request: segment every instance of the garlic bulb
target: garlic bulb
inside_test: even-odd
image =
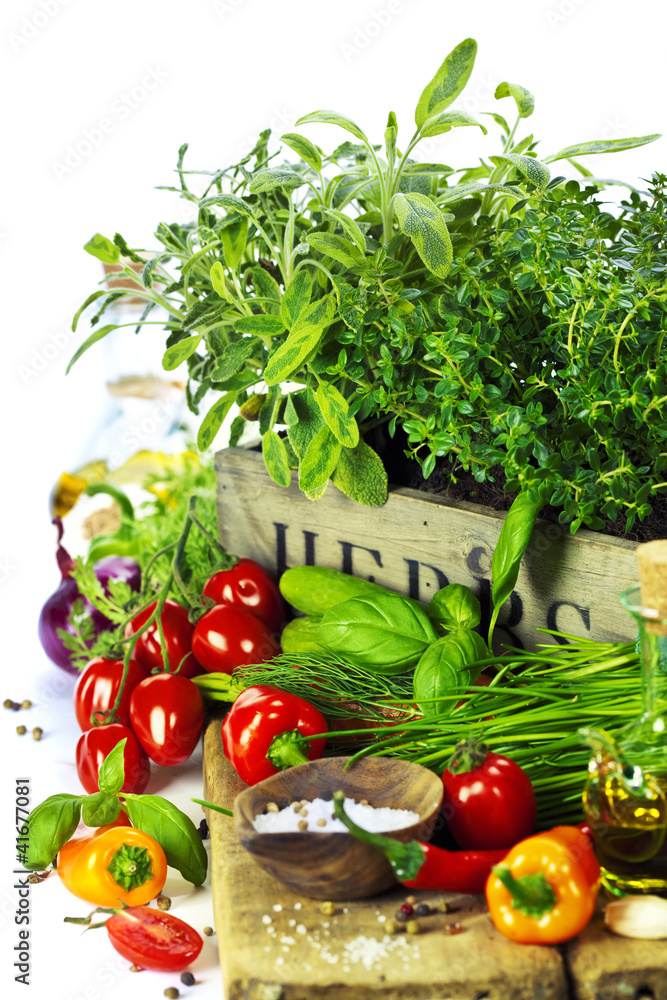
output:
[[[644,939],[656,939],[667,938],[667,900],[653,895],[630,895],[615,900],[607,905],[604,912],[605,922],[614,933],[631,938]]]

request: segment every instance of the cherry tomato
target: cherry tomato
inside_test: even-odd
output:
[[[475,741],[471,741],[465,749],[473,756],[466,760],[462,755],[460,766],[450,764],[442,776],[444,788],[443,813],[453,836],[461,848],[478,850],[509,848],[533,833],[536,819],[536,799],[534,790],[529,778],[519,765],[506,757],[487,751],[483,744],[473,745]]]
[[[91,716],[94,711],[106,711],[114,704],[117,696],[123,671],[123,660],[108,660],[102,657],[96,657],[88,663],[77,681],[74,692],[74,707],[77,721],[82,731],[86,731],[92,728]],[[141,680],[148,676],[148,670],[135,659],[131,659],[120,705],[117,712],[118,722],[129,727],[129,702],[132,691]]]
[[[270,659],[280,652],[279,644],[265,624],[244,608],[229,604],[212,607],[197,623],[192,639],[192,649],[198,661],[205,670],[231,674],[234,668],[241,665],[263,662]]]
[[[154,762],[163,766],[174,766],[185,762],[191,755],[199,739],[204,719],[204,704],[199,690],[186,676],[168,674],[163,672],[149,677],[139,683],[132,693],[130,704],[131,724],[142,747]]]
[[[131,729],[123,725],[115,723],[103,726],[92,727],[80,736],[76,749],[76,763],[79,779],[86,792],[92,794],[98,791],[98,776],[100,767],[109,752],[123,739],[127,739],[124,751],[125,781],[120,791],[142,793],[146,787],[150,776],[150,764],[148,758]]]
[[[201,667],[192,655],[191,642],[194,627],[189,621],[187,608],[168,598],[164,606],[161,617],[166,644],[168,661],[171,671],[176,670],[186,654],[188,658],[179,672],[184,677],[191,677],[202,673]],[[157,622],[153,622],[139,638],[134,649],[134,657],[149,671],[155,668],[162,670],[164,666],[159,631]],[[126,626],[125,633],[126,637],[135,633],[147,620],[155,608],[157,601],[152,603]]]
[[[179,971],[190,964],[198,957],[203,945],[203,940],[196,930],[182,920],[167,912],[151,908],[130,906],[112,915],[106,922],[106,928],[112,945],[120,955],[139,968],[167,971]]]
[[[227,604],[243,607],[262,621],[272,633],[279,633],[286,620],[285,606],[277,584],[266,570],[253,559],[241,558],[234,567],[217,572],[204,584],[203,595],[215,601],[216,605]]]

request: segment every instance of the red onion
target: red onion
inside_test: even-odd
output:
[[[73,674],[78,674],[78,670],[71,664],[71,655],[57,633],[58,628],[74,634],[74,630],[68,619],[73,604],[77,599],[81,599],[93,622],[94,628],[93,639],[101,632],[114,628],[113,624],[80,593],[76,582],[71,575],[73,560],[61,544],[63,529],[61,519],[56,517],[53,522],[58,528],[58,547],[56,556],[62,579],[58,588],[47,600],[41,609],[38,626],[39,639],[47,655],[56,665]],[[140,566],[132,559],[114,555],[103,558],[94,564],[95,574],[107,593],[109,579],[125,581],[135,591],[139,591],[141,579]]]

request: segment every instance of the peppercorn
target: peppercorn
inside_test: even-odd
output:
[[[172,901],[170,897],[161,893],[157,898],[157,906],[160,910],[165,911],[170,910]]]
[[[209,830],[207,822],[205,818],[200,821],[198,829],[199,834],[202,840],[207,840],[209,837]]]
[[[405,901],[406,903],[411,905],[415,905],[417,901],[415,895],[411,895],[407,897]]]
[[[268,802],[266,808],[266,813],[275,813],[279,812],[279,808],[276,802]]]
[[[33,739],[37,741],[41,740],[43,734],[43,730],[39,727],[34,727],[32,730],[32,735]]]
[[[428,904],[424,903],[420,903],[416,908],[415,912],[417,917],[423,917],[431,915],[431,908]]]
[[[419,922],[416,920],[409,920],[406,925],[406,932],[410,934],[416,934],[420,933],[421,928]]]
[[[140,970],[138,966],[133,964],[132,966],[131,964],[129,971],[134,972],[139,972]]]
[[[214,932],[213,928],[209,926],[205,926],[203,929],[203,934],[208,937],[213,936]]]
[[[181,974],[180,979],[183,984],[187,986],[195,985],[195,977],[191,972],[187,971]]]
[[[32,704],[31,700],[27,699],[24,699],[21,704],[20,706],[21,708],[26,710],[32,708]]]
[[[463,929],[460,923],[455,922],[453,923],[444,925],[444,929],[445,933],[449,935],[453,935],[461,933]]]
[[[385,924],[385,932],[391,935],[402,932],[405,929],[402,924],[399,923],[394,920],[388,920]]]
[[[24,725],[20,725],[16,727],[16,733],[19,735],[24,735],[27,731],[26,727]]]
[[[404,903],[400,908],[402,912],[403,912],[408,916],[412,916],[414,913],[414,907],[409,903]]]
[[[325,901],[320,904],[320,912],[324,915],[330,916],[335,914],[335,906],[333,902],[329,901]]]
[[[410,915],[402,909],[397,910],[394,916],[395,920],[401,923],[406,923],[408,920]]]
[[[168,998],[168,1000],[176,1000],[180,995],[178,988],[174,987],[169,987],[164,990],[164,996]]]
[[[445,901],[441,901],[437,906],[438,911],[446,914],[446,913],[450,912],[448,903]]]
[[[6,699],[3,703],[3,707],[10,710],[17,711],[20,707],[18,703],[13,701],[12,699]]]

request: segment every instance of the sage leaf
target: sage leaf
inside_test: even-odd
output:
[[[169,347],[165,352],[162,359],[162,366],[164,370],[171,371],[177,368],[194,353],[202,340],[202,334],[188,337]]]
[[[228,209],[230,211],[234,211],[253,218],[254,216],[252,207],[242,198],[235,195],[222,193],[217,195],[205,198],[198,202],[200,208],[208,208],[216,206]]]
[[[292,329],[310,302],[312,291],[312,279],[306,270],[299,270],[293,277],[285,289],[280,308],[280,314],[287,328]]]
[[[515,100],[518,112],[520,118],[526,118],[533,114],[535,101],[533,95],[526,89],[522,86],[505,81],[500,83],[497,87],[494,95],[496,99],[501,99],[510,95]]]
[[[258,343],[257,338],[249,337],[231,343],[227,346],[217,360],[217,364],[209,376],[212,382],[224,382],[243,369],[245,362],[253,353]]]
[[[373,595],[354,597],[335,606],[324,613],[319,631],[320,641],[333,652],[344,655],[357,665],[376,673],[390,675],[402,672],[416,662],[424,651],[437,637],[426,613],[412,602],[398,594],[381,592]]]
[[[415,113],[415,122],[419,129],[427,119],[448,107],[462,92],[470,77],[477,53],[477,42],[469,37],[457,45],[445,59],[433,78],[424,90],[419,100]]]
[[[192,821],[172,803],[163,797],[153,795],[126,793],[123,796],[123,806],[133,825],[149,835],[159,843],[165,854],[168,865],[174,867],[189,881],[196,885],[202,884],[207,876],[208,858],[200,836]]]
[[[436,175],[451,174],[453,169],[448,165],[436,163],[408,163],[402,172],[402,176]]]
[[[660,134],[651,134],[640,137],[633,137],[605,140],[596,140],[580,143],[567,147],[556,154],[546,158],[546,162],[554,162],[560,159],[568,159],[572,157],[589,154],[598,154],[616,152],[636,148],[655,141],[663,136]]]
[[[341,263],[348,268],[356,266],[363,261],[363,256],[352,241],[334,234],[324,233],[319,232],[306,235],[306,240],[311,248]]]
[[[539,191],[544,191],[548,184],[551,176],[548,167],[543,163],[535,158],[524,155],[512,153],[508,153],[495,156],[491,156],[490,160],[497,165],[503,162],[508,162],[514,166],[530,181],[536,186]]]
[[[288,133],[281,136],[281,140],[298,154],[311,168],[317,172],[321,172],[322,164],[321,155],[319,149],[308,139],[296,133]]]
[[[462,184],[443,192],[438,199],[438,203],[443,205],[456,203],[478,192],[483,194],[490,192],[505,194],[517,199],[521,199],[525,197],[525,192],[515,186],[496,183],[471,183],[469,184]]]
[[[127,737],[118,742],[106,756],[99,769],[98,776],[98,787],[101,792],[109,795],[113,795],[121,790],[125,779],[124,754]]]
[[[254,194],[265,193],[281,188],[291,190],[306,183],[306,179],[300,174],[295,171],[285,168],[268,168],[255,174],[249,186],[250,192]]]
[[[349,414],[349,405],[347,401],[336,387],[329,383],[321,382],[318,387],[316,394],[317,401],[325,421],[341,445],[347,448],[355,448],[359,441],[359,429],[355,418]]]
[[[89,336],[79,348],[75,352],[68,364],[66,370],[67,375],[72,367],[87,350],[96,343],[108,335],[109,333],[118,328],[118,324],[109,324],[99,329]]]
[[[248,230],[248,220],[247,216],[243,216],[221,229],[220,235],[225,263],[229,269],[236,270],[242,258],[246,246]]]
[[[273,428],[282,399],[282,395],[280,385],[276,385],[270,387],[264,399],[264,403],[259,410],[258,422],[259,426],[259,432],[262,437],[265,433]]]
[[[401,231],[410,238],[425,266],[435,275],[443,279],[447,276],[453,259],[451,239],[441,211],[429,198],[414,192],[407,194],[398,193],[394,200],[395,213]]]
[[[276,281],[266,269],[260,266],[256,266],[250,271],[254,288],[257,297],[268,301],[260,301],[259,304],[264,313],[277,314],[279,311],[279,306],[282,298],[280,287]]]
[[[197,439],[198,449],[203,452],[209,448],[220,429],[224,420],[232,406],[235,402],[238,394],[235,390],[227,393],[220,399],[216,402],[206,415],[200,426]]]
[[[296,125],[312,123],[324,123],[337,125],[351,133],[357,138],[367,145],[369,144],[368,138],[362,130],[350,119],[333,111],[323,110],[319,110],[306,115],[297,120]]]
[[[388,479],[385,467],[378,454],[361,439],[355,448],[343,448],[338,464],[332,478],[334,485],[347,496],[354,501],[367,506],[380,506],[386,502],[388,494]]]
[[[285,380],[297,370],[308,355],[318,344],[325,330],[332,323],[335,312],[335,302],[331,293],[311,305],[305,310],[287,338],[270,357],[264,371],[264,379],[267,385],[272,385]]]
[[[468,587],[460,584],[449,584],[435,593],[432,597],[430,602],[431,618],[435,620],[446,629],[454,630],[463,629],[472,629],[479,625],[481,620],[481,610],[479,601]]]
[[[256,315],[241,317],[235,320],[234,325],[236,330],[241,333],[255,335],[261,337],[273,337],[285,331],[285,324],[279,316],[268,314],[254,314]]]
[[[24,867],[31,870],[42,870],[49,866],[63,845],[71,839],[79,823],[81,812],[82,797],[71,794],[57,794],[47,798],[30,812],[29,819],[28,845],[22,862]]]
[[[95,301],[102,296],[109,295],[109,291],[105,289],[101,289],[96,291],[89,295],[79,309],[78,309],[73,318],[71,328],[73,332],[76,332],[78,322],[83,312]]]
[[[428,647],[420,658],[413,675],[413,691],[414,699],[425,717],[429,717],[450,711],[464,690],[475,681],[483,669],[482,665],[472,666],[475,662],[488,658],[489,652],[483,639],[474,631],[462,629],[450,633]]]
[[[492,599],[494,607],[489,632],[489,645],[501,606],[510,596],[515,586],[519,572],[521,560],[528,544],[539,512],[544,503],[531,500],[527,493],[521,492],[514,500],[506,515],[492,558]]]
[[[366,253],[366,241],[363,233],[357,222],[343,212],[333,209],[327,209],[323,212],[326,216],[337,221],[341,226],[350,240],[354,243],[363,257]]]
[[[210,270],[210,277],[215,292],[232,305],[234,305],[235,301],[227,285],[227,281],[222,264],[217,260],[212,266]]]
[[[114,264],[118,262],[120,258],[120,250],[114,243],[100,233],[96,233],[83,247],[84,250],[104,263],[110,264]]]
[[[298,458],[303,458],[311,441],[321,428],[326,425],[312,388],[308,387],[305,391],[290,394],[285,409],[285,419],[288,424],[288,438]]]
[[[100,791],[82,798],[81,817],[85,825],[92,827],[97,827],[112,823],[118,818],[120,811],[120,804],[115,794],[110,794]]]
[[[465,112],[453,110],[454,111],[444,111],[432,116],[425,121],[421,130],[422,137],[430,137],[450,131],[453,127],[476,126],[480,128],[485,135],[489,130],[471,115]]]
[[[273,430],[269,430],[262,436],[262,452],[267,470],[272,479],[279,485],[285,487],[289,486],[291,481],[291,473],[288,455],[283,439]]]
[[[153,282],[153,273],[157,266],[159,259],[158,257],[154,257],[147,261],[143,268],[141,277],[143,285],[147,288],[152,288]]]
[[[342,447],[326,424],[315,435],[310,442],[300,462],[299,471],[299,486],[305,493],[316,492],[326,486],[338,463]]]

